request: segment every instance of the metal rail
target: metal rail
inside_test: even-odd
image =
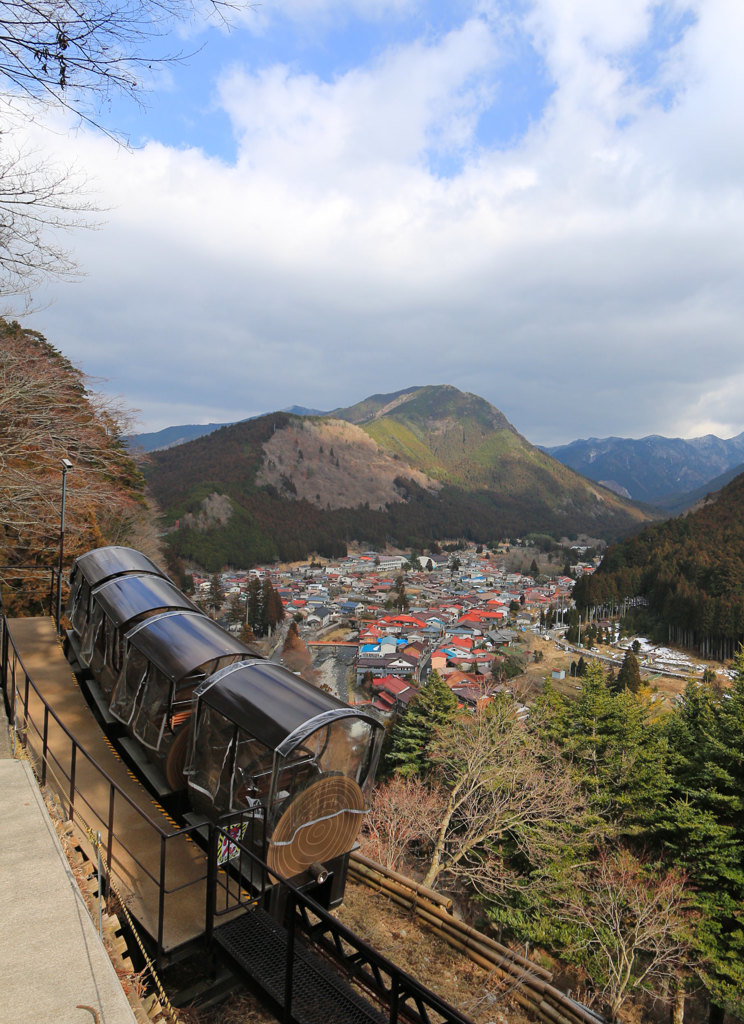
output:
[[[17,564],[15,565],[0,565],[0,574],[7,573],[7,577],[11,578],[19,573],[38,572],[46,572],[50,573],[49,601],[49,614],[54,617],[55,595],[61,595],[61,576],[58,566],[54,565],[24,564]],[[56,622],[58,632],[59,630],[59,620],[57,617]],[[2,604],[2,597],[0,593],[0,607]]]
[[[277,875],[240,839],[228,828],[213,824],[210,828],[210,878],[216,882],[217,844],[231,843],[241,861],[246,858],[264,878],[273,878],[285,908],[283,918],[287,936],[283,1014],[285,1022],[292,1020],[293,978],[294,957],[293,943],[295,932],[301,932],[339,966],[347,976],[362,985],[387,1011],[389,1024],[407,1021],[416,1024],[472,1024],[471,1020],[428,989],[405,971],[389,960],[341,923],[300,888]],[[247,905],[236,897],[235,902],[225,907],[226,911]],[[208,892],[216,891],[216,885],[208,884]]]
[[[269,891],[274,907],[284,907],[285,944],[283,1021],[291,1022],[296,958],[295,935],[300,932],[386,1007],[389,1024],[471,1024],[470,1020],[358,937],[294,884],[276,875],[249,847],[258,837],[256,830],[266,828],[263,818],[244,813],[231,823],[208,824],[208,853],[205,873],[185,884],[166,888],[169,840],[195,833],[206,826],[193,825],[168,832],[146,814],[93,757],[86,752],[45,699],[27,671],[7,623],[0,594],[0,678],[10,722],[19,741],[27,749],[31,735],[38,739],[32,747],[39,756],[42,785],[51,771],[64,785],[63,796],[71,819],[85,823],[85,810],[107,829],[107,860],[113,868],[118,843],[158,891],[156,958],[162,962],[166,896],[188,889],[202,881],[206,882],[205,939],[211,942],[217,921],[242,909],[250,918],[250,908],[257,908]],[[160,840],[160,857],[158,874],[146,868],[116,828],[117,800],[124,800]],[[77,785],[78,760],[83,757],[109,786],[107,821],[103,821]],[[70,757],[64,764],[48,749],[50,718],[54,721],[70,743]],[[28,707],[32,691],[44,711],[37,722]],[[262,849],[265,832],[260,832]]]
[[[10,726],[23,748],[27,750],[30,731],[40,742],[40,771],[41,784],[46,785],[48,770],[54,774],[58,788],[64,783],[66,792],[58,794],[66,800],[69,819],[87,826],[85,810],[107,830],[106,858],[112,869],[116,866],[115,843],[125,851],[145,877],[149,879],[158,890],[156,941],[156,956],[161,961],[165,953],[163,945],[166,897],[206,881],[209,870],[186,883],[166,888],[169,841],[197,832],[197,825],[166,831],[140,807],[81,745],[47,702],[31,678],[16,647],[3,608],[0,594],[0,675]],[[157,875],[144,864],[116,828],[116,799],[125,801],[160,840],[160,855]],[[76,782],[79,756],[83,757],[108,785],[109,791],[107,820],[103,819],[90,804]],[[64,764],[48,748],[50,716],[70,742],[70,760]],[[29,697],[32,690],[43,707],[43,723],[35,720],[29,710]]]

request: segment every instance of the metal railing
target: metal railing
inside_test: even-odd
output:
[[[203,873],[184,883],[170,887],[166,885],[169,850],[173,848],[173,840],[197,832],[196,825],[166,831],[142,809],[83,747],[47,702],[30,676],[16,647],[3,608],[0,594],[0,677],[13,738],[36,759],[36,768],[42,786],[53,776],[53,787],[64,802],[68,818],[82,825],[84,829],[91,828],[94,821],[106,834],[106,858],[113,871],[121,861],[121,851],[126,853],[143,877],[150,880],[157,890],[158,900],[155,935],[156,955],[160,961],[166,952],[163,945],[166,897],[206,882],[208,877],[207,863]],[[159,841],[159,861],[157,874],[148,868],[116,827],[117,802],[122,801],[129,806]],[[78,766],[82,757],[108,786],[108,804],[105,818],[93,807],[77,784]],[[50,720],[54,721],[69,742],[69,757],[63,760],[48,747]],[[44,711],[38,722],[29,709],[29,699],[33,692]]]
[[[364,941],[297,886],[278,875],[227,827],[213,824],[210,828],[210,881],[207,887],[209,893],[217,892],[217,850],[228,843],[238,852],[241,863],[245,860],[254,864],[254,872],[266,880],[273,879],[273,885],[279,890],[280,898],[277,903],[284,906],[283,922],[287,939],[285,948],[283,1021],[292,1022],[293,976],[295,963],[294,946],[295,933],[299,931],[341,968],[344,974],[367,990],[387,1011],[389,1024],[408,1022],[415,1024],[473,1024],[470,1020]],[[247,904],[236,897],[234,903],[224,905],[222,912],[227,913]]]
[[[296,932],[302,933],[387,1008],[389,1024],[406,1021],[415,1024],[471,1024],[471,1021],[353,933],[298,887],[276,875],[255,852],[255,848],[266,849],[265,822],[261,813],[236,815],[234,820],[208,826],[208,851],[204,874],[179,885],[167,887],[168,852],[174,839],[194,834],[205,826],[194,825],[167,831],[145,813],[93,757],[89,755],[44,698],[27,671],[7,624],[0,594],[0,680],[15,740],[36,757],[42,785],[53,775],[54,786],[65,803],[69,818],[89,830],[94,822],[86,820],[86,813],[106,831],[106,860],[114,871],[123,850],[145,877],[151,881],[157,892],[156,955],[159,962],[165,962],[164,935],[166,897],[205,882],[204,931],[207,941],[211,941],[217,920],[257,905],[267,891],[273,889],[275,906],[284,906],[284,926],[287,932],[283,1020],[292,1021],[293,977],[295,965],[294,940]],[[116,811],[123,800],[160,841],[159,867],[156,873],[146,867],[116,826]],[[85,759],[108,787],[108,805],[105,820],[92,806],[76,782],[80,758]],[[69,757],[63,760],[49,749],[49,732],[52,719],[69,743]],[[28,705],[33,692],[43,711],[37,722]]]
[[[49,613],[55,620],[58,632],[60,627],[59,619],[56,615],[55,609],[59,601],[59,596],[61,592],[61,576],[57,565],[21,564],[17,565],[0,565],[0,581],[36,572],[50,573],[48,601],[49,605]],[[0,594],[0,607],[2,604],[2,598]]]

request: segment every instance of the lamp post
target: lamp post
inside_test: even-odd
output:
[[[62,492],[60,525],[59,548],[58,578],[56,620],[58,634],[60,633],[61,623],[61,586],[63,566],[64,541],[65,525],[66,493],[66,480],[67,472],[73,468],[73,464],[66,458],[61,459],[62,469]]]

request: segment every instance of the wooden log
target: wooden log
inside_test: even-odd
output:
[[[412,907],[422,900],[436,907],[440,904],[434,904],[426,897],[418,893],[412,888],[394,880],[385,875],[360,865],[350,866],[349,873],[354,876],[372,879],[381,888],[405,897]]]
[[[514,980],[526,985],[536,993],[536,999],[540,997],[548,985],[545,979],[539,977],[515,963],[509,958],[483,945],[471,936],[464,935],[423,910],[419,915],[429,926],[431,930],[443,937],[451,935],[465,952],[471,950],[498,970],[506,973]]]
[[[548,982],[552,982],[552,973],[540,965],[534,963],[525,957],[513,951],[461,921],[443,913],[433,906],[429,912],[448,925],[455,921],[456,928],[464,934],[494,950],[531,973],[538,976]]]
[[[354,852],[349,865],[350,875],[383,892],[398,905],[415,911],[429,929],[442,938],[452,947],[463,953],[484,969],[517,986],[510,994],[526,1009],[535,1013],[548,1024],[601,1024],[603,1018],[577,1003],[551,985],[553,973],[474,929],[442,909],[447,903],[452,907],[452,901],[446,901],[436,893]]]
[[[442,931],[441,936],[452,948],[465,953],[473,962],[477,964],[489,974],[495,974],[515,987],[509,989],[509,997],[512,998],[528,1011],[539,1014],[540,997],[535,993],[531,993],[527,986],[521,984],[511,975],[488,960],[480,956],[472,950],[468,950],[452,935]]]
[[[600,1024],[606,1019],[601,1015],[594,1012],[571,999],[559,990],[551,986],[549,990],[546,991],[545,998],[554,1003],[559,1011],[567,1014],[571,1014],[583,1024]]]
[[[404,885],[433,902],[450,910],[453,906],[452,899],[444,896],[429,888],[418,883],[413,880],[366,857],[357,851],[353,851],[350,856],[350,866],[359,864],[385,875],[397,882]]]
[[[539,1013],[552,1024],[576,1024],[578,1018],[572,1017],[566,1017],[553,1006],[543,999],[539,1006]]]

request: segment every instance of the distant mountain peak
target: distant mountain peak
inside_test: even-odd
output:
[[[542,449],[569,467],[598,482],[609,481],[622,488],[635,500],[671,509],[676,507],[689,491],[695,493],[717,477],[728,472],[744,460],[744,433],[724,440],[712,434],[690,439],[668,438],[657,434],[647,435],[639,439],[612,437],[583,439],[564,445]]]

